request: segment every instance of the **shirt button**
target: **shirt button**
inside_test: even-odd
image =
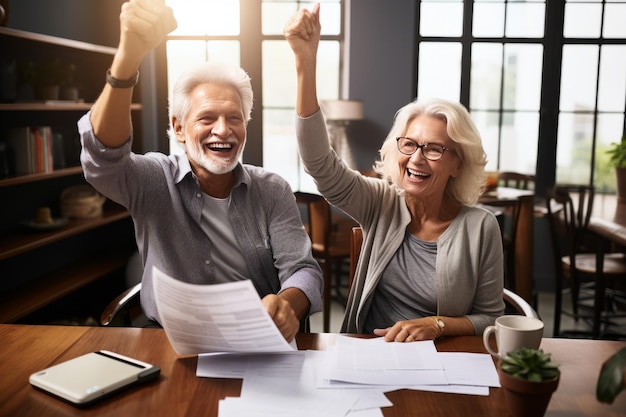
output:
[[[211,262],[210,259],[206,259],[208,260],[205,260],[205,264],[208,265],[210,265]]]
[[[201,194],[199,193],[195,195],[199,198],[201,197]]]

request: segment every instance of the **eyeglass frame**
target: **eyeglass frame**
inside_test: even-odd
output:
[[[441,159],[447,150],[453,151],[453,149],[448,148],[442,145],[435,143],[429,143],[427,142],[421,145],[412,139],[408,137],[399,136],[401,137],[396,137],[396,142],[398,151],[404,155],[411,156],[415,154],[420,149],[422,153],[422,156],[426,159],[430,161],[437,161]],[[425,154],[423,149],[429,145],[433,145],[441,147],[442,151],[439,157],[435,159],[430,158]],[[410,153],[403,152],[400,148],[399,139],[406,139],[410,141],[416,145],[416,149]]]

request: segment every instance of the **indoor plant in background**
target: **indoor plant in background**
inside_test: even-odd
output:
[[[610,163],[616,168],[617,189],[618,201],[626,203],[626,136],[623,136],[619,143],[612,143],[610,148],[607,152],[610,156]]]
[[[597,384],[596,395],[598,401],[609,404],[613,403],[619,393],[626,389],[626,348],[623,348],[611,356],[603,365],[601,369]]]
[[[498,372],[501,385],[504,392],[510,414],[514,417],[540,417],[544,415],[553,393],[558,387],[560,376],[560,371],[557,363],[551,361],[550,354],[538,349],[523,348],[510,353],[500,361]]]

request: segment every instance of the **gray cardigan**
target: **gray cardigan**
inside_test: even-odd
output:
[[[296,117],[296,128],[301,158],[306,170],[315,180],[318,190],[328,201],[354,218],[362,227],[364,241],[347,305],[342,332],[361,333],[377,285],[386,266],[403,241],[405,230],[410,221],[410,214],[403,196],[398,193],[397,189],[381,179],[365,177],[345,166],[330,147],[323,116],[320,111],[307,118]],[[437,242],[436,270],[438,286],[437,300],[438,316],[466,316],[474,326],[476,335],[481,335],[485,327],[494,323],[495,319],[504,313],[503,290],[503,252],[500,229],[495,216],[490,212],[481,208],[465,206]]]

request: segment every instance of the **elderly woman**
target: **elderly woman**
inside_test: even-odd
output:
[[[398,111],[393,126],[380,150],[380,157],[374,167],[381,179],[365,177],[345,166],[330,147],[316,92],[316,55],[320,37],[319,8],[318,3],[311,11],[301,10],[285,26],[284,35],[294,52],[298,79],[296,110],[298,114],[296,124],[300,154],[307,172],[315,179],[318,190],[329,202],[352,216],[362,226],[364,240],[342,327],[343,332],[372,333],[397,342],[432,339],[448,335],[478,335],[504,311],[503,292],[503,252],[499,224],[491,212],[475,206],[486,178],[484,169],[486,159],[480,136],[466,109],[457,103],[438,99],[411,102]]]

